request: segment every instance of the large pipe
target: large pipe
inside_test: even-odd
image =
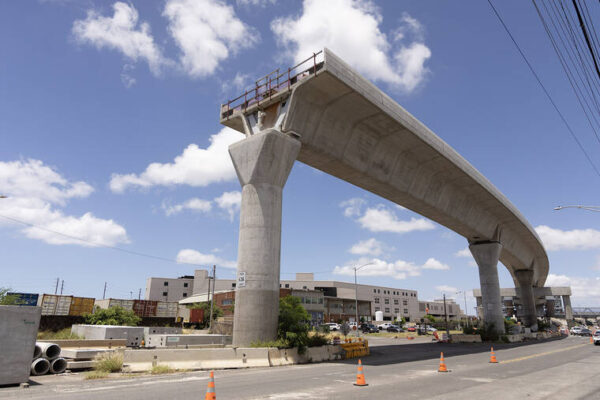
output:
[[[35,376],[47,374],[50,368],[50,363],[47,359],[43,358],[37,358],[32,362],[31,367],[31,375]]]
[[[37,343],[36,343],[34,348],[33,359],[34,360],[39,358],[42,357],[42,350],[39,344]]]
[[[52,360],[60,356],[61,351],[60,347],[56,344],[47,342],[37,342],[36,344],[40,346],[42,353],[42,357],[43,357],[49,360]]]
[[[63,358],[59,358],[61,357],[55,359],[50,362],[50,372],[54,374],[58,374],[62,373],[66,370],[67,366],[67,361]]]

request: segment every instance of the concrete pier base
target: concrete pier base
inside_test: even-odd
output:
[[[250,346],[253,342],[272,340],[276,338],[278,319],[280,267],[282,191],[301,146],[299,141],[276,130],[269,129],[251,136],[229,147],[229,151],[242,188],[242,197],[238,251],[238,275],[245,273],[244,283],[238,285],[236,292],[233,333],[233,347]]]
[[[475,243],[470,243],[469,248],[479,268],[480,283],[482,296],[482,305],[483,319],[485,324],[493,324],[495,331],[499,334],[504,334],[504,322],[497,266],[502,246],[499,242],[477,242]]]
[[[526,326],[530,327],[532,331],[536,332],[538,328],[537,321],[537,314],[536,303],[532,284],[533,280],[533,270],[518,270],[514,272],[519,283],[519,288],[518,286],[517,291],[523,307],[524,322]]]
[[[565,314],[565,318],[570,327],[573,323],[573,312],[570,299],[570,296],[564,295],[566,296],[562,296],[562,298]]]

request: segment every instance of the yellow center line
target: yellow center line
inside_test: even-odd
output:
[[[576,345],[561,349],[546,352],[527,356],[517,358],[498,362],[504,364],[508,363],[521,361],[533,358],[547,355],[551,354],[570,350],[586,346],[589,344],[578,344],[580,345]]]

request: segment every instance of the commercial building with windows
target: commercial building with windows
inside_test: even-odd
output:
[[[359,305],[359,319],[363,318],[367,321],[371,321],[377,311],[382,311],[384,320],[391,320],[404,317],[408,321],[419,318],[419,309],[417,291],[406,289],[359,284],[357,290]],[[315,281],[313,273],[296,273],[296,280],[280,280],[280,288],[318,290],[323,292],[326,300],[332,297],[341,300],[336,302],[327,303],[328,314],[344,315],[339,319],[351,321],[355,320],[354,304],[355,294],[355,287],[354,283],[335,281]]]
[[[446,312],[449,320],[458,320],[465,317],[465,316],[458,303],[457,303],[452,299],[446,299],[446,310],[444,310],[444,299],[437,299],[433,301],[419,301],[419,319],[428,314],[433,316],[437,318],[444,318]]]
[[[153,277],[147,278],[145,297],[146,300],[165,301],[170,302],[177,302],[193,294],[194,282],[194,276],[183,276],[178,278],[161,278]]]

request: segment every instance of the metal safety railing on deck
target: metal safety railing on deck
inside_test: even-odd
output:
[[[300,80],[317,73],[323,66],[323,61],[317,62],[317,57],[324,52],[320,51],[308,58],[289,68],[283,72],[277,69],[256,81],[255,87],[247,90],[241,95],[236,98],[229,101],[221,106],[221,118],[229,119],[235,110],[245,111],[250,106],[255,105],[260,105],[261,101],[269,100],[276,94],[286,90],[290,91],[293,85]]]

